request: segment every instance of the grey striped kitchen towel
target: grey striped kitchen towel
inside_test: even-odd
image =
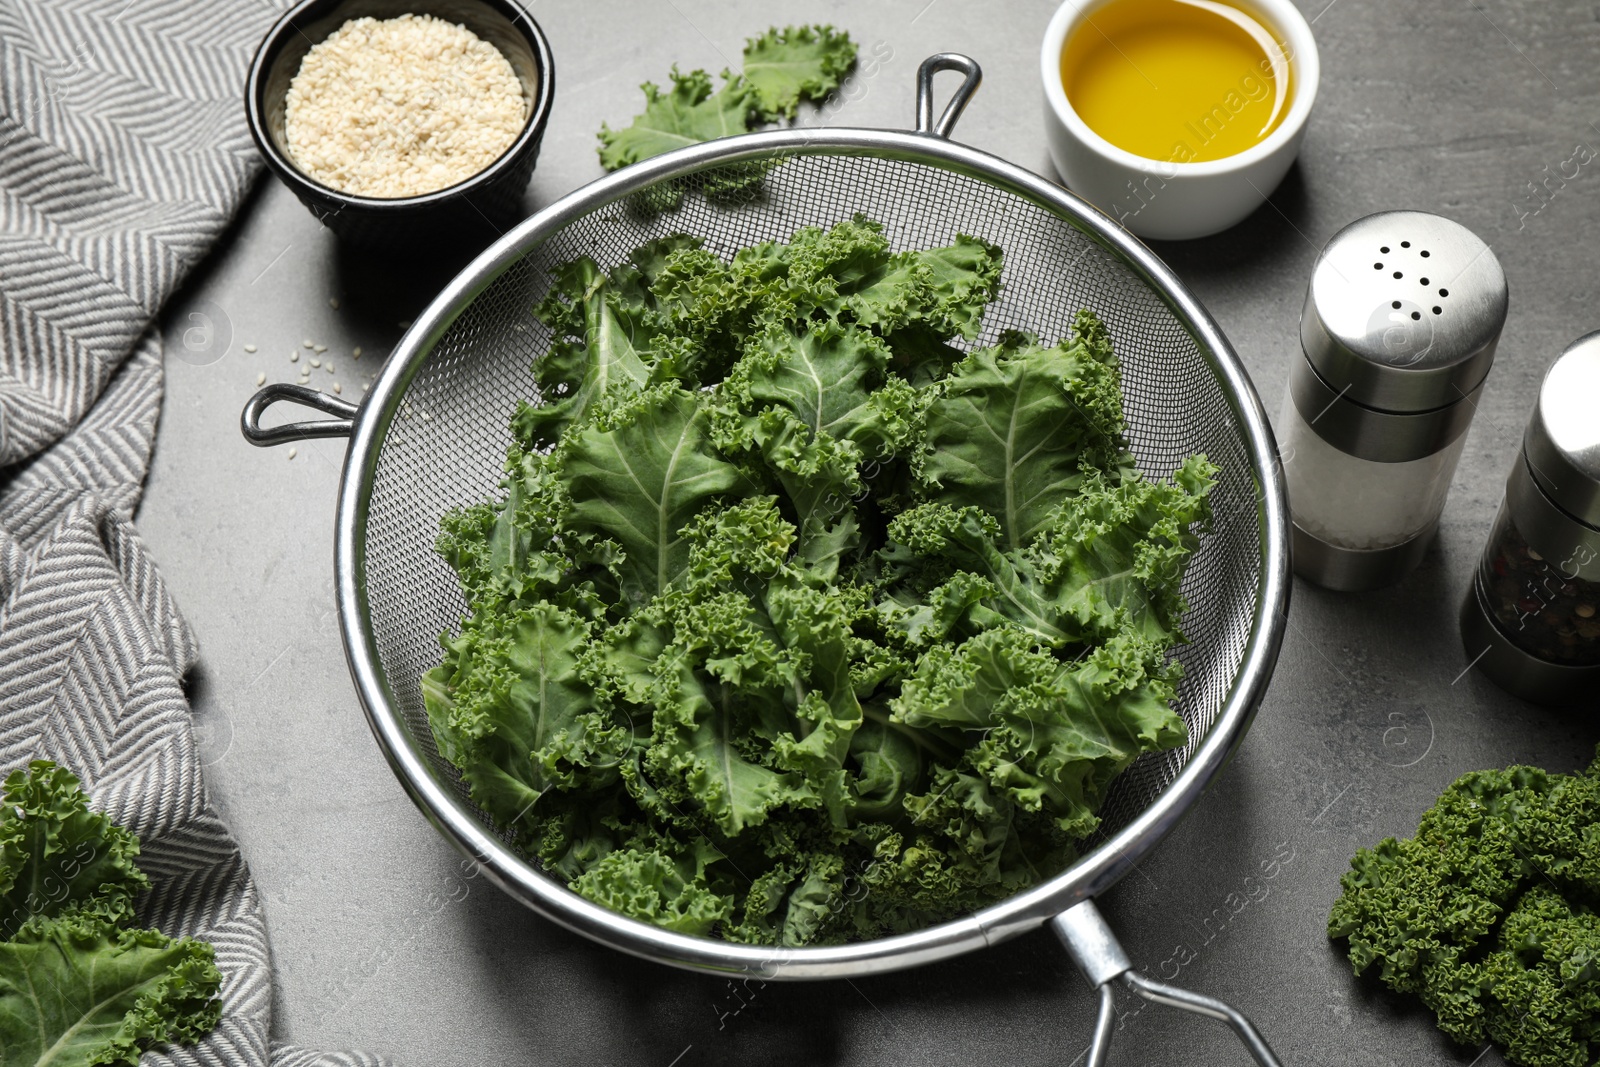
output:
[[[250,0],[0,0],[0,774],[38,757],[56,760],[80,777],[96,806],[142,837],[141,865],[154,882],[140,917],[163,932],[211,941],[224,979],[222,1022],[196,1047],[151,1049],[142,1063],[248,1067],[316,1067],[377,1063],[371,1057],[271,1046],[271,966],[261,904],[240,851],[207,799],[181,679],[197,657],[195,643],[131,524],[152,450],[161,398],[161,348],[152,323],[164,300],[228,225],[259,165],[244,122],[241,93],[251,52],[277,11]]]

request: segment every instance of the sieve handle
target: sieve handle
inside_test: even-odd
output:
[[[358,406],[312,388],[286,383],[274,383],[261,388],[247,402],[241,414],[241,433],[252,445],[263,447],[311,438],[351,436]],[[279,401],[292,401],[337,417],[333,419],[291,423],[271,428],[261,427],[260,419],[266,409]]]
[[[1060,937],[1077,966],[1099,993],[1099,1013],[1086,1067],[1104,1067],[1115,1027],[1116,1005],[1112,982],[1119,980],[1127,989],[1152,1002],[1210,1017],[1228,1023],[1260,1067],[1282,1067],[1270,1047],[1246,1017],[1222,1001],[1151,979],[1133,970],[1131,962],[1092,900],[1085,900],[1052,919],[1050,925]]]
[[[982,80],[981,68],[972,58],[958,53],[939,53],[926,58],[919,67],[917,86],[917,113],[916,132],[936,136],[948,140],[953,129]],[[936,73],[949,70],[961,71],[966,77],[946,106],[936,124],[933,120],[933,80]]]

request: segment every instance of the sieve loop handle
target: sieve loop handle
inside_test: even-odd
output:
[[[982,77],[981,69],[975,60],[962,54],[946,52],[933,55],[924,60],[918,69],[916,132],[948,139],[955,125],[981,83]],[[966,76],[935,124],[933,118],[933,80],[936,73],[949,70],[960,71]]]
[[[1115,1027],[1116,1005],[1113,981],[1119,981],[1130,991],[1151,1002],[1210,1017],[1228,1024],[1260,1067],[1282,1067],[1266,1041],[1243,1014],[1219,1000],[1151,979],[1135,971],[1115,935],[1091,899],[1082,901],[1054,918],[1050,924],[1087,980],[1099,991],[1099,1012],[1086,1067],[1104,1067]]]
[[[312,438],[350,436],[353,432],[357,406],[316,389],[287,383],[274,383],[261,388],[247,402],[241,414],[241,433],[252,445],[263,447]],[[269,428],[262,427],[260,420],[266,409],[279,401],[292,401],[337,417],[332,419],[292,423]]]

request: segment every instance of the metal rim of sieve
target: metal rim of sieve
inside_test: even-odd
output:
[[[294,385],[269,385],[249,400],[241,420],[246,439],[264,445],[313,436],[351,436],[337,502],[334,561],[339,619],[349,666],[373,735],[404,788],[430,822],[506,893],[553,921],[615,949],[658,962],[707,972],[790,979],[850,977],[905,968],[971,951],[1050,922],[1102,995],[1102,1017],[1092,1064],[1101,1058],[1110,1035],[1104,1015],[1112,977],[1147,998],[1229,1021],[1262,1064],[1275,1062],[1243,1017],[1219,1002],[1159,986],[1134,973],[1091,904],[1173,829],[1236,750],[1266,690],[1284,633],[1289,591],[1289,532],[1285,486],[1269,424],[1249,377],[1218,325],[1169,268],[1137,240],[1079,197],[1013,164],[946,138],[980,77],[972,59],[948,53],[929,58],[919,71],[918,132],[839,128],[792,129],[749,134],[688,147],[628,167],[583,187],[527,219],[492,245],[445,287],[403,336],[360,408]],[[368,606],[364,563],[367,519],[380,451],[412,381],[454,322],[493,281],[570,223],[655,185],[729,164],[807,155],[879,156],[956,172],[1023,198],[1064,220],[1128,267],[1163,300],[1211,368],[1240,431],[1256,493],[1260,553],[1250,630],[1225,701],[1197,748],[1160,794],[1131,821],[1047,882],[963,917],[915,932],[834,946],[784,948],[739,944],[680,934],[621,915],[579,896],[509,847],[435,773],[399,713],[381,667]],[[340,417],[266,429],[259,423],[266,406],[289,398]],[[931,115],[932,74],[949,69],[965,71],[967,80],[936,124]]]

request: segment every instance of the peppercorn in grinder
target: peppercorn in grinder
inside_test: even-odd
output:
[[[1461,612],[1462,639],[1467,655],[1482,672],[1507,691],[1534,702],[1600,709],[1600,331],[1582,337],[1564,350],[1546,374],[1518,456],[1506,484],[1506,492]]]
[[[1401,580],[1417,565],[1432,540],[1482,387],[1491,367],[1508,306],[1507,282],[1493,251],[1469,230],[1442,216],[1416,211],[1387,211],[1362,218],[1337,233],[1322,250],[1314,266],[1301,321],[1302,359],[1294,362],[1279,425],[1292,520],[1294,570],[1304,578],[1331,589],[1349,591],[1378,588]]]

